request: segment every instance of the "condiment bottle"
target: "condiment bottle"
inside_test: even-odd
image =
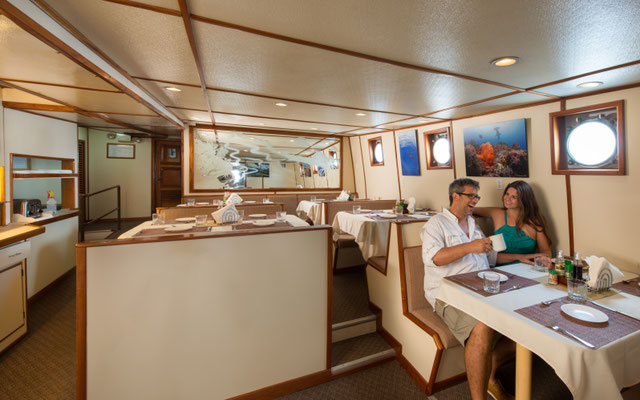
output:
[[[565,267],[564,262],[563,251],[558,249],[557,256],[554,262],[555,264],[555,269],[558,275],[558,277],[562,276],[563,278],[565,275]]]
[[[549,270],[548,280],[548,284],[553,285],[558,285],[558,274],[556,270],[552,269]]]
[[[583,278],[583,266],[581,258],[581,254],[577,251],[575,254],[575,260],[573,268],[574,268],[574,275],[576,279],[578,279],[582,280]]]
[[[574,269],[572,260],[568,259],[564,261],[565,267],[565,275],[566,279],[572,279],[575,277],[574,274]]]

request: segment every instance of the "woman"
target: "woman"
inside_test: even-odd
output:
[[[507,248],[502,252],[498,253],[497,264],[501,265],[519,262],[533,264],[533,258],[539,255],[551,256],[550,246],[551,242],[547,232],[546,221],[540,213],[532,188],[528,183],[520,180],[510,183],[503,192],[503,208],[493,207],[476,207],[473,213],[479,216],[491,218],[495,227],[499,227],[493,234],[503,234]]]

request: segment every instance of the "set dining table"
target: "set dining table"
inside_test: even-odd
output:
[[[493,269],[506,276],[498,294],[484,293],[482,280],[475,272],[452,276],[443,280],[437,294],[438,299],[467,313],[517,343],[516,366],[516,399],[529,399],[531,392],[531,353],[535,353],[554,369],[576,399],[621,399],[620,389],[640,383],[640,291],[640,280],[633,274],[625,272],[624,282],[616,283],[613,288],[603,293],[591,293],[584,303],[576,303],[567,297],[566,285],[548,285],[546,272],[539,272],[524,264],[514,264]]]

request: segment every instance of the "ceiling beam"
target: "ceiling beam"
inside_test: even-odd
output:
[[[295,136],[299,136],[329,138],[333,138],[336,136],[332,134],[325,134],[306,132],[271,129],[248,127],[241,127],[237,126],[216,124],[217,125],[196,124],[193,129],[208,129],[220,131],[230,131],[250,133],[276,134],[280,135]]]
[[[121,90],[93,88],[73,85],[62,84],[47,82],[26,80],[10,78],[0,77],[0,80],[22,83],[41,85],[58,87],[83,90],[103,92],[120,94],[124,93]]]
[[[127,128],[137,130],[145,133],[150,137],[166,138],[168,135],[157,133],[153,131],[142,128],[132,124],[116,120],[103,113],[89,111],[43,94],[29,89],[18,86],[12,83],[0,80],[0,85],[19,90],[52,102],[57,103],[72,109],[72,111],[82,115],[107,122]]]
[[[213,113],[210,99],[207,90],[206,82],[201,60],[199,54],[193,31],[192,23],[188,6],[187,0],[178,0],[180,11],[192,53],[196,66],[200,82],[200,84],[207,107],[210,119],[212,124],[215,125],[215,118]]]
[[[13,0],[0,0],[0,11],[18,26],[89,71],[119,89],[150,109],[167,119],[180,128],[184,127],[182,121],[168,110],[156,99],[140,86],[123,70],[90,42],[42,0],[27,1]]]

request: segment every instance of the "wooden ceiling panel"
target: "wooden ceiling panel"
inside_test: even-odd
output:
[[[44,82],[75,86],[87,87],[106,90],[117,90],[112,86],[102,79],[97,77],[76,63],[26,32],[2,15],[0,15],[0,79],[13,79]]]
[[[194,21],[194,29],[202,60],[208,85],[218,87],[332,104],[341,104],[377,110],[412,114],[416,115],[508,92],[509,89],[448,76],[438,75],[330,52],[297,44],[284,42],[260,36]],[[219,105],[213,104],[215,110]]]
[[[125,94],[119,93],[99,92],[38,84],[20,83],[18,86],[50,97],[72,106],[76,106],[88,111],[125,113],[146,115],[152,113],[147,107],[137,102],[132,98]]]
[[[11,102],[28,103],[50,105],[62,105],[59,103],[53,102],[31,94],[27,93],[23,91],[11,88],[3,88],[2,91],[2,98],[3,102]]]
[[[191,83],[199,83],[195,65],[181,18],[125,5],[102,1],[57,0],[50,5],[99,48],[129,73],[134,76],[153,77],[176,81]]]
[[[545,100],[539,96],[526,93],[519,93],[513,95],[476,104],[444,111],[431,115],[434,117],[448,119],[456,119],[469,117],[506,109],[519,107],[539,103],[542,101],[553,101],[550,99]]]
[[[227,1],[190,0],[191,12],[195,14],[286,36],[386,58],[509,84],[524,88],[640,59],[640,41],[629,39],[637,36],[637,28],[640,24],[640,7],[637,0],[622,0],[612,4],[598,0],[542,0],[526,2],[496,0],[455,2],[438,2],[419,0],[402,1],[402,7],[387,0],[328,0],[320,2],[301,2],[297,0],[280,0],[275,8],[273,3],[259,0]],[[508,55],[521,57],[521,63],[511,69],[499,69],[488,65],[492,59]]]

